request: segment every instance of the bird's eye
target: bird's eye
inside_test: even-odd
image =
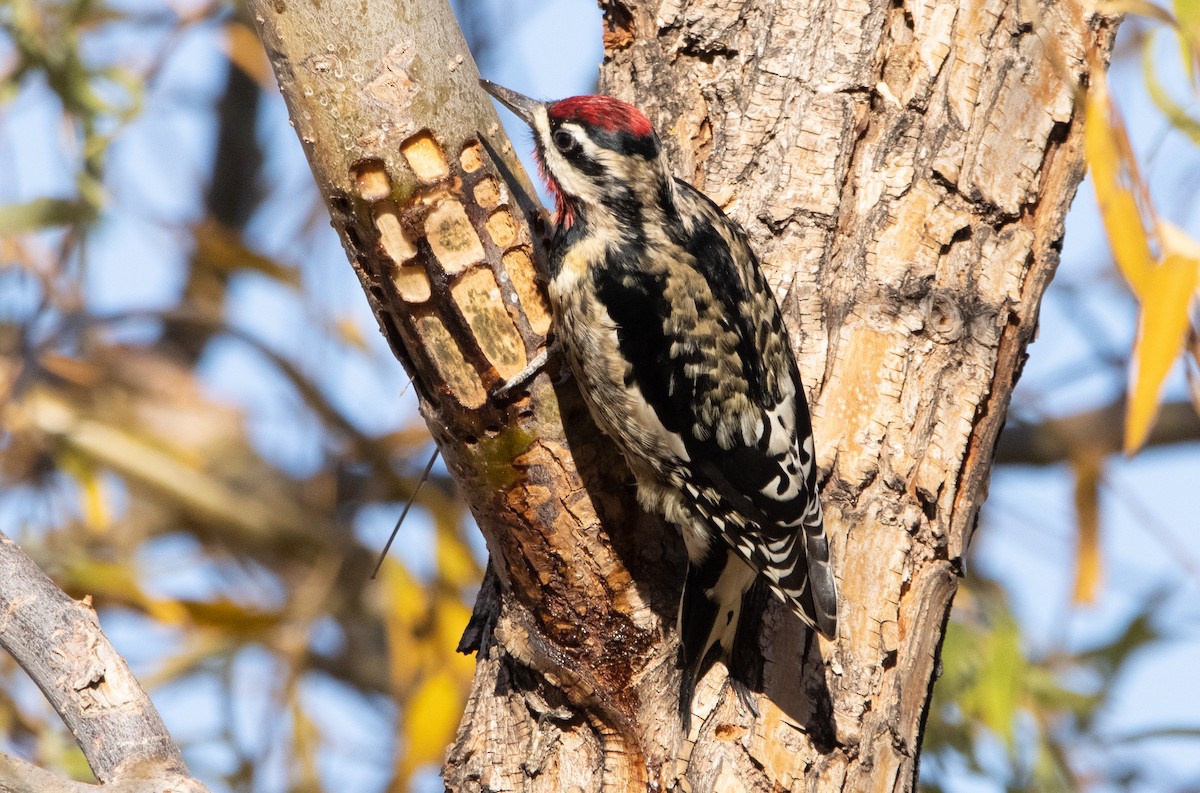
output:
[[[559,129],[554,132],[553,137],[554,144],[559,151],[566,152],[573,148],[576,144],[574,136],[568,131],[564,129]]]

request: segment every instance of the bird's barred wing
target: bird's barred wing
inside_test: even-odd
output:
[[[613,253],[608,277],[597,279],[597,295],[615,324],[623,357],[629,362],[628,382],[637,386],[668,432],[678,435],[688,456],[675,473],[707,525],[767,578],[772,587],[807,621],[829,636],[836,631],[836,596],[817,492],[809,415],[779,311],[741,235],[711,203],[706,205],[722,226],[704,224],[692,230],[677,228],[674,239],[650,241],[650,264],[612,277],[620,267],[621,251]]]

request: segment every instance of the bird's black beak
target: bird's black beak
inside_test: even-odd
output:
[[[516,115],[532,127],[535,123],[535,111],[542,106],[542,103],[489,81],[481,78],[480,83],[485,90],[507,107]]]

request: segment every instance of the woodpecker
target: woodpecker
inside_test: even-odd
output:
[[[542,103],[482,79],[482,86],[532,128],[536,159],[556,206],[547,275],[556,336],[596,423],[618,445],[634,474],[640,504],[680,527],[689,560],[678,613],[682,675],[679,709],[687,726],[696,683],[716,659],[728,660],[746,595],[758,576],[805,623],[832,640],[837,632],[837,593],[819,499],[809,409],[780,312],[743,230],[697,189],[673,176],[648,117],[629,104],[604,96],[580,96]]]

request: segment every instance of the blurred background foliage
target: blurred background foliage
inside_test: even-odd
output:
[[[193,769],[215,791],[430,790],[463,708],[475,661],[454,652],[482,576],[486,551],[443,468],[418,487],[433,448],[400,366],[389,355],[330,227],[257,40],[238,6],[204,0],[6,0],[0,14],[0,526],[73,596],[91,595],[107,631],[150,689]],[[993,493],[943,647],[943,674],[930,710],[921,784],[931,791],[1200,790],[1198,559],[1195,387],[1172,362],[1197,355],[1193,302],[1195,250],[1200,133],[1196,100],[1197,2],[1169,8],[1130,3],[1108,94],[1088,106],[1094,187],[1085,186],[1073,214],[1062,268],[1043,309],[1043,328],[1001,445]],[[586,92],[601,54],[598,12],[586,2],[461,0],[455,7],[483,72],[537,95]],[[90,775],[70,736],[11,659],[0,658],[0,748],[86,780]],[[376,581],[370,570],[404,502],[416,503]],[[556,48],[522,47],[569,23]],[[1182,271],[1161,287],[1145,287],[1166,266]],[[1136,462],[1113,455],[1149,443]],[[1112,103],[1129,108],[1128,135]],[[1120,267],[1102,242],[1106,224]],[[1133,400],[1124,399],[1132,359]],[[1121,428],[1142,422],[1137,438]]]

